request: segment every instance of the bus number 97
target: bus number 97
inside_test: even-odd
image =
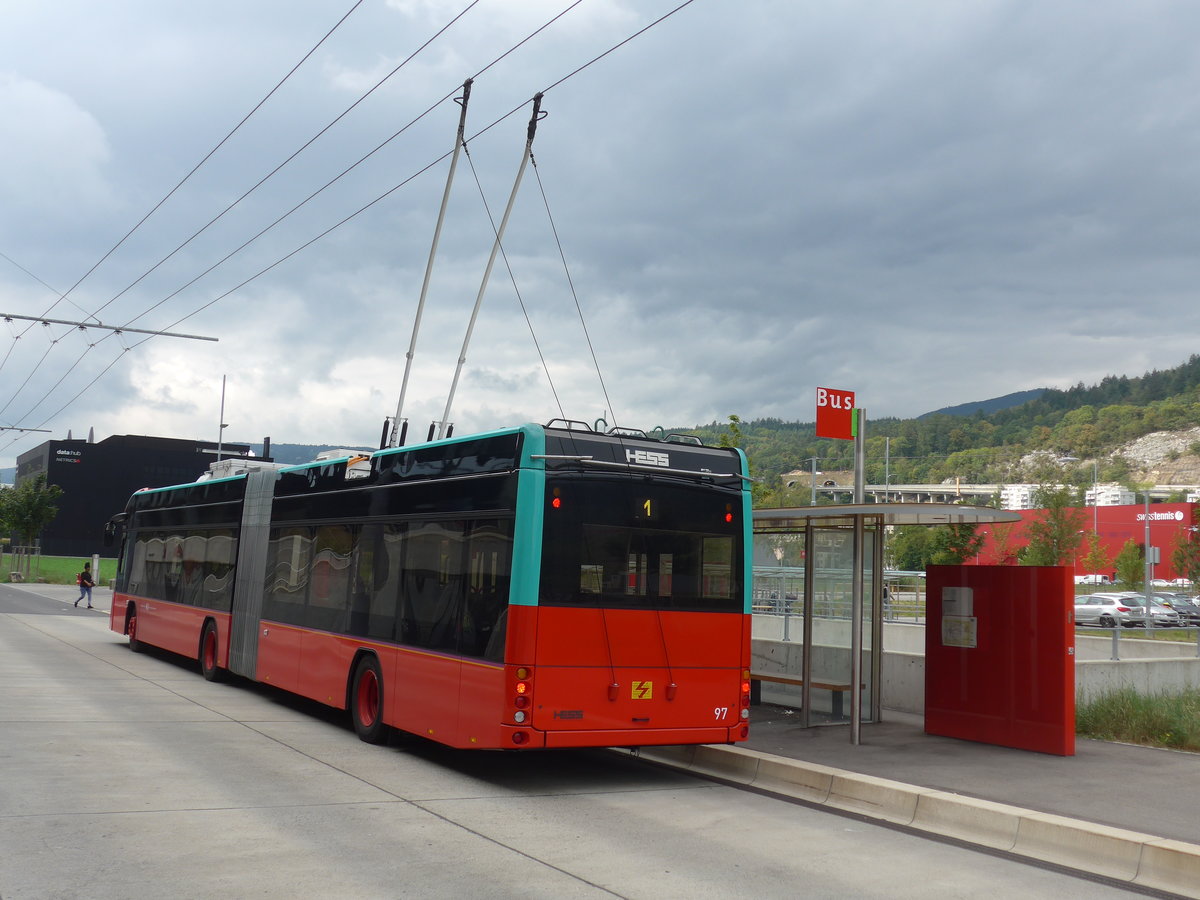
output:
[[[716,721],[721,721],[727,718],[729,707],[716,707],[714,711]]]

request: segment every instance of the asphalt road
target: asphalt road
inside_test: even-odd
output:
[[[613,897],[650,898],[755,897],[1128,897],[1116,887],[699,779],[606,752],[476,753],[447,750],[412,737],[381,748],[360,743],[341,716],[245,682],[214,684],[202,680],[193,663],[154,653],[133,654],[100,611],[76,610],[66,599],[0,584],[0,898],[158,898]]]

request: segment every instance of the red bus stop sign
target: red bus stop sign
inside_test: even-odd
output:
[[[846,440],[855,440],[855,393],[850,391],[818,387],[816,394],[816,437]]]

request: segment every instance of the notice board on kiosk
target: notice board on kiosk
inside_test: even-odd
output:
[[[1069,567],[1003,566],[930,566],[927,570],[925,696],[925,731],[933,734],[1065,756],[1075,753],[1075,721],[1073,583]]]

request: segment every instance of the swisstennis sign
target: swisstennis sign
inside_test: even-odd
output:
[[[846,440],[854,440],[855,436],[854,422],[855,392],[850,391],[818,387],[816,393],[816,437]]]

